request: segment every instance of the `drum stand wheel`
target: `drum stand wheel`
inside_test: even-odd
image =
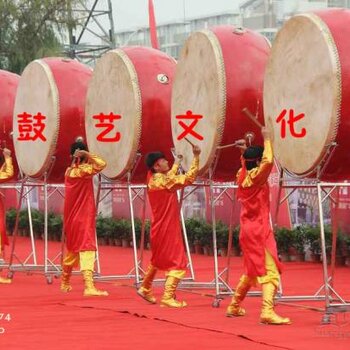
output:
[[[217,308],[221,307],[220,306],[221,300],[223,299],[219,298],[215,298],[212,303],[212,307]]]
[[[322,318],[321,323],[323,325],[330,324],[331,322],[331,314],[329,313],[325,313]]]

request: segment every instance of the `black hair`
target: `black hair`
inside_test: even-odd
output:
[[[83,142],[81,141],[78,141],[74,142],[71,146],[70,150],[70,154],[73,156],[76,150],[83,150],[88,151],[87,145]]]
[[[158,152],[151,152],[146,155],[145,162],[146,165],[151,172],[154,173],[156,172],[153,167],[157,160],[164,158],[165,158],[164,154],[162,152],[156,151]]]
[[[264,149],[262,146],[251,146],[247,148],[243,154],[243,157],[245,160],[246,169],[249,170],[256,168],[258,165],[257,166],[257,161],[261,161]]]

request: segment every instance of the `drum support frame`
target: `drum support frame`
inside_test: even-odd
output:
[[[62,257],[62,252],[60,252],[50,260],[48,254],[48,201],[50,196],[57,191],[63,196],[60,190],[60,188],[64,186],[63,184],[48,184],[47,180],[55,162],[55,157],[52,157],[51,163],[48,171],[45,173],[41,179],[33,179],[21,173],[20,187],[19,185],[20,191],[16,212],[17,210],[15,225],[13,233],[13,239],[8,267],[8,277],[12,278],[15,272],[25,272],[30,273],[42,270],[49,285],[53,282],[52,276],[56,278],[61,274],[61,263],[56,264],[56,261]],[[43,187],[44,193],[44,264],[42,265],[37,263],[35,243],[32,223],[31,210],[28,195],[35,187]],[[30,231],[31,247],[31,252],[27,258],[22,262],[15,253],[16,242],[16,238],[18,234],[19,216],[22,205],[24,199],[26,199],[28,207],[28,214]],[[33,264],[29,264],[28,262],[31,257],[33,257]],[[14,264],[14,259],[18,261],[18,264]]]
[[[306,184],[301,182],[301,179],[295,177],[289,180],[294,184],[284,184],[289,181],[284,178],[285,169],[281,168],[280,173],[278,199],[275,217],[275,223],[277,219],[280,205],[286,200],[299,188],[315,188],[317,191],[317,200],[319,213],[320,229],[321,249],[323,276],[323,285],[318,289],[314,295],[308,296],[294,295],[296,296],[287,296],[283,295],[281,290],[276,299],[280,301],[299,301],[306,300],[313,301],[324,300],[325,304],[324,313],[322,317],[321,324],[330,324],[332,314],[350,311],[350,303],[342,298],[333,286],[335,266],[335,251],[336,237],[333,237],[333,246],[331,258],[331,275],[329,276],[327,265],[326,242],[325,237],[323,203],[328,197],[332,202],[338,204],[336,200],[332,197],[332,192],[342,187],[350,187],[350,183],[344,182],[324,182],[319,179],[328,163],[330,158],[328,158],[324,165],[318,169],[316,179],[308,179]],[[281,199],[281,190],[283,188],[292,190]],[[331,144],[330,157],[333,154],[336,144]],[[319,294],[324,290],[324,295]],[[333,233],[337,234],[336,229]]]
[[[99,186],[97,202],[98,203],[115,189],[123,189],[128,191],[129,210],[130,214],[132,234],[133,250],[133,265],[134,265],[128,273],[123,275],[104,275],[100,274],[94,278],[100,281],[106,281],[128,279],[135,279],[135,285],[138,289],[142,281],[141,274],[145,274],[145,270],[143,267],[143,256],[145,237],[145,223],[146,215],[147,193],[147,185],[136,185],[132,184],[133,176],[141,158],[141,154],[138,152],[133,168],[126,174],[126,181],[121,180],[117,181],[112,181],[108,178],[105,183],[99,177]],[[138,255],[137,241],[135,225],[134,203],[137,199],[141,200],[143,205],[142,210],[142,220],[140,248],[140,255]],[[186,283],[186,281],[193,281],[195,278],[192,261],[190,253],[183,213],[182,208],[180,212],[181,218],[181,222],[183,231],[187,257],[189,262],[188,266],[191,276],[184,278],[182,283]],[[155,279],[153,284],[163,283],[165,279]],[[100,194],[101,190],[108,190],[101,199]],[[181,197],[178,191],[178,196],[180,203],[182,202]]]
[[[212,227],[213,254],[214,258],[214,277],[212,281],[208,282],[182,282],[180,285],[181,288],[200,289],[215,289],[214,299],[212,303],[212,307],[219,307],[221,300],[227,295],[232,295],[233,290],[229,285],[230,262],[231,258],[230,254],[232,246],[233,236],[233,215],[235,198],[228,193],[229,189],[237,190],[237,185],[225,183],[224,184],[213,181],[213,175],[215,171],[220,150],[217,150],[214,159],[208,171],[208,177],[204,178],[202,183],[197,182],[192,186],[195,188],[183,197],[185,198],[195,191],[197,188],[204,187],[208,187],[209,191],[209,202]],[[231,210],[227,251],[227,260],[226,267],[221,272],[219,271],[218,260],[217,234],[216,229],[216,212],[215,208],[217,201],[225,194],[229,199],[231,203]],[[256,296],[261,295],[261,292],[252,291],[247,293],[252,296]],[[224,189],[221,193],[215,195],[215,189]]]
[[[33,266],[37,266],[37,260],[34,235],[33,230],[31,211],[31,207],[28,195],[30,191],[26,186],[25,191],[26,191],[22,197],[26,199],[28,213],[29,229],[29,233],[31,244],[31,251],[27,257],[22,261],[18,258],[14,252],[13,254],[13,258],[17,260],[19,262],[20,266],[26,267]],[[16,193],[21,193],[21,186],[15,183],[13,184],[6,183],[8,184],[1,184],[0,187],[2,189],[14,189],[18,192]],[[8,266],[10,265],[3,262],[0,267],[1,269],[10,267]],[[32,259],[33,263],[34,264],[29,264],[30,259]],[[9,274],[9,277],[12,277],[12,274]],[[12,266],[14,266],[13,263]]]

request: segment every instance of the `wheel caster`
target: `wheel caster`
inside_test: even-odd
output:
[[[221,307],[220,306],[220,299],[215,299],[212,304],[212,307],[217,308]]]
[[[52,276],[48,276],[46,277],[47,283],[48,284],[52,284],[53,282]]]
[[[15,274],[11,271],[7,273],[7,278],[12,279],[14,275]]]
[[[323,315],[321,322],[321,324],[330,324],[331,322],[331,314],[327,313]]]

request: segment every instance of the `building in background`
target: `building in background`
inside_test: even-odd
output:
[[[158,24],[157,29],[160,46],[160,49],[176,59],[177,59],[184,42],[192,32],[207,28],[212,26],[228,24],[237,26],[241,26],[255,30],[263,34],[272,42],[277,32],[284,22],[297,13],[301,13],[316,10],[334,7],[339,7],[350,8],[350,0],[247,0],[241,1],[238,12],[223,13],[215,14],[209,16],[187,19],[183,21],[178,21]],[[129,46],[134,45],[151,46],[149,31],[149,27],[140,27],[116,33],[116,46]]]
[[[239,12],[233,13],[225,13],[191,19],[184,21],[179,21],[162,24],[157,24],[157,30],[160,47],[160,49],[177,60],[179,56],[182,45],[191,33],[206,28],[218,25],[231,24],[238,26],[241,26],[241,18]],[[116,40],[117,46],[130,46],[134,45],[151,46],[150,40],[149,29],[148,27],[140,27],[133,30],[125,31],[116,33]]]

